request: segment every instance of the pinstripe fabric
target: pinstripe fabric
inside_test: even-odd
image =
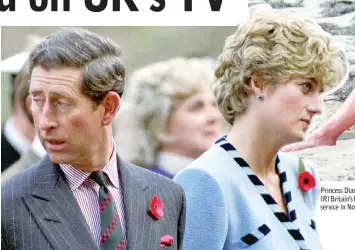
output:
[[[38,167],[28,169],[4,183],[2,186],[2,209],[1,214],[2,218],[1,222],[2,236],[2,248],[7,249],[98,249],[95,242],[82,214],[77,211],[81,211],[72,193],[59,172],[61,168],[53,166],[47,157],[41,161]]]
[[[241,167],[252,183],[253,183],[260,193],[260,194],[269,207],[273,212],[275,216],[282,224],[288,231],[291,236],[295,239],[301,250],[308,250],[304,238],[299,229],[294,222],[297,220],[296,210],[295,209],[292,202],[292,195],[289,187],[287,181],[287,176],[285,171],[280,172],[278,168],[279,159],[277,155],[275,168],[279,173],[281,186],[288,209],[289,213],[289,216],[284,213],[276,202],[266,189],[263,184],[259,179],[254,173],[248,164],[240,155],[238,151],[226,140],[226,137],[223,137],[216,142],[217,146],[218,145],[229,153],[233,158],[237,164]]]
[[[72,166],[65,164],[61,164],[60,167],[63,171],[70,188],[74,195],[89,226],[91,231],[93,234],[98,245],[100,242],[100,232],[101,228],[100,224],[99,201],[99,185],[89,178],[90,173],[82,171]],[[124,207],[122,193],[122,189],[117,169],[117,158],[115,154],[113,154],[108,163],[102,170],[108,175],[106,182],[115,202],[123,231],[124,238],[126,241],[126,233]]]
[[[124,195],[124,204],[130,205],[125,207],[126,215],[127,238],[128,242],[128,249],[160,249],[160,238],[167,234],[173,236],[177,243],[168,249],[182,249],[183,234],[185,226],[185,197],[182,188],[178,185],[172,185],[173,182],[169,179],[155,174],[148,170],[143,168],[139,168],[131,164],[119,164],[122,166],[121,171]],[[155,221],[147,214],[152,197],[158,195],[164,204],[164,215],[159,221]]]
[[[3,249],[79,249],[99,249],[90,229],[82,213],[77,201],[64,177],[64,174],[58,165],[54,165],[50,162],[49,157],[45,156],[38,165],[26,170],[2,184],[1,197],[1,245]],[[167,234],[173,236],[176,242],[168,249],[181,249],[185,222],[185,197],[181,187],[166,178],[157,175],[145,169],[136,167],[118,158],[119,173],[123,189],[123,199],[125,206],[125,213],[127,244],[127,249],[146,250],[160,249],[160,238]],[[165,205],[165,216],[156,222],[148,213],[150,201],[154,195],[158,195]]]

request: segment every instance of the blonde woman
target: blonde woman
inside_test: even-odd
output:
[[[213,71],[215,61],[210,58],[186,58],[180,57],[152,64],[135,71],[130,78],[121,109],[116,120],[115,137],[116,142],[123,141],[127,138],[133,142],[128,145],[117,143],[122,156],[132,162],[150,169],[155,172],[170,178],[180,171],[211,146],[222,133],[222,116],[217,107],[215,98],[212,93]]]
[[[250,8],[247,20],[238,26],[234,34],[228,37],[223,50],[219,58],[215,72],[216,80],[213,86],[219,107],[224,117],[232,126],[230,133],[224,137],[175,177],[175,181],[182,186],[185,192],[187,208],[184,242],[184,249],[214,249],[293,250],[320,249],[314,215],[318,196],[318,179],[313,164],[279,151],[282,146],[302,140],[314,116],[322,111],[322,93],[344,82],[348,74],[348,63],[344,52],[333,41],[331,35],[325,32],[315,22],[297,17],[284,10],[275,10],[268,6],[263,5]]]

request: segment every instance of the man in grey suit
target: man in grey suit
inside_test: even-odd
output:
[[[30,55],[30,94],[32,102],[31,109],[39,138],[47,153],[38,164],[13,177],[2,184],[1,209],[1,244],[3,249],[158,249],[181,249],[185,222],[185,197],[182,188],[170,180],[124,161],[116,152],[116,146],[112,136],[111,123],[119,107],[124,85],[125,68],[121,62],[121,49],[109,40],[84,30],[72,28],[65,28],[57,31],[47,37],[38,44]]]

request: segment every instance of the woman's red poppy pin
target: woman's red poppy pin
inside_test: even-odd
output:
[[[300,188],[303,192],[307,192],[313,188],[314,188],[316,183],[315,179],[311,173],[307,171],[304,171],[300,173],[298,179],[298,183]]]

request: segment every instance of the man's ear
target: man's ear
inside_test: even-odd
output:
[[[111,123],[115,116],[119,108],[121,103],[121,99],[117,92],[113,92],[115,91],[110,91],[105,97],[102,102],[101,105],[105,106],[104,107],[104,113],[102,119],[103,126],[104,125],[108,125]]]
[[[255,73],[254,73],[251,75],[250,86],[252,90],[253,94],[257,96],[258,95],[263,94],[263,93],[265,90],[265,84],[261,81],[259,75]]]

